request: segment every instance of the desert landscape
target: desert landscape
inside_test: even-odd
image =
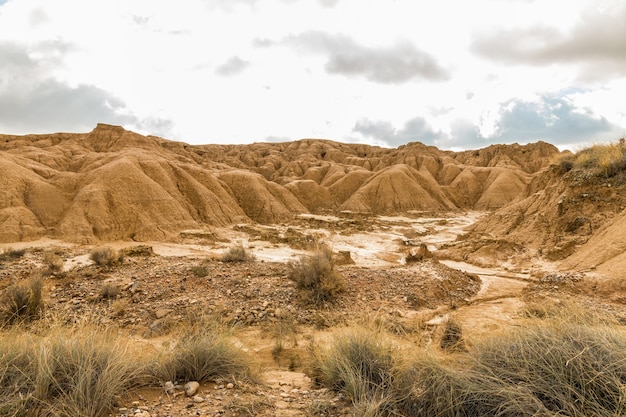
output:
[[[624,280],[626,237],[626,145],[623,139],[570,153],[544,142],[494,146],[462,152],[444,151],[415,142],[392,148],[309,139],[290,142],[241,145],[192,145],[128,131],[119,126],[99,124],[90,132],[0,136],[0,416],[542,416],[610,416],[626,414],[626,284]]]

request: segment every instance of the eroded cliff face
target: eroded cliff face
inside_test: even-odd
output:
[[[528,145],[502,145],[460,153],[446,152],[416,142],[395,149],[310,139],[285,143],[260,143],[248,145],[212,145],[194,146],[128,131],[118,126],[99,124],[92,132],[81,134],[64,133],[18,136],[0,135],[0,241],[6,242],[37,239],[44,236],[85,243],[120,239],[159,240],[169,239],[182,230],[226,225],[241,222],[277,223],[288,221],[297,213],[325,211],[355,211],[373,214],[393,214],[409,211],[493,210],[523,200],[533,193],[533,179],[559,151],[554,146],[541,142]]]

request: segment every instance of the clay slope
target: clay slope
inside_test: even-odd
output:
[[[284,143],[261,143],[249,145],[214,145],[194,146],[130,132],[120,127],[100,124],[91,132],[83,134],[64,133],[20,136],[0,135],[0,241],[6,242],[34,239],[45,236],[80,242],[91,242],[121,239],[158,240],[173,238],[183,229],[201,229],[243,222],[275,223],[289,221],[296,213],[344,210],[381,214],[401,213],[410,210],[444,211],[462,209],[495,209],[529,196],[533,179],[558,151],[546,143],[505,146],[458,154],[415,143],[392,149],[356,144],[345,144],[324,140],[306,140]]]
[[[535,249],[548,260],[561,262],[563,270],[583,270],[596,269],[606,276],[621,276],[626,264],[626,215],[625,181],[622,175],[611,178],[595,176],[584,170],[562,173],[559,167],[553,166],[541,175],[536,176],[530,187],[533,192],[529,197],[495,211],[472,226],[471,237],[484,245],[486,241],[496,242],[501,250],[520,246]]]

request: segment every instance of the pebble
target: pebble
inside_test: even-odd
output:
[[[202,397],[197,395],[193,397],[193,401],[196,403],[201,403],[205,401],[206,400]]]
[[[174,384],[170,381],[166,381],[164,385],[164,390],[166,394],[170,395],[174,394],[175,388]]]
[[[197,393],[200,386],[200,384],[196,381],[191,381],[187,383],[186,383],[184,387],[185,394],[189,397],[193,396]]]
[[[234,388],[234,384],[232,383],[228,383],[226,386],[227,389],[232,389]]]

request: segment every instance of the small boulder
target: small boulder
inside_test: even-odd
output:
[[[191,397],[195,395],[198,392],[200,385],[197,381],[190,381],[184,385],[184,389],[186,396]]]

